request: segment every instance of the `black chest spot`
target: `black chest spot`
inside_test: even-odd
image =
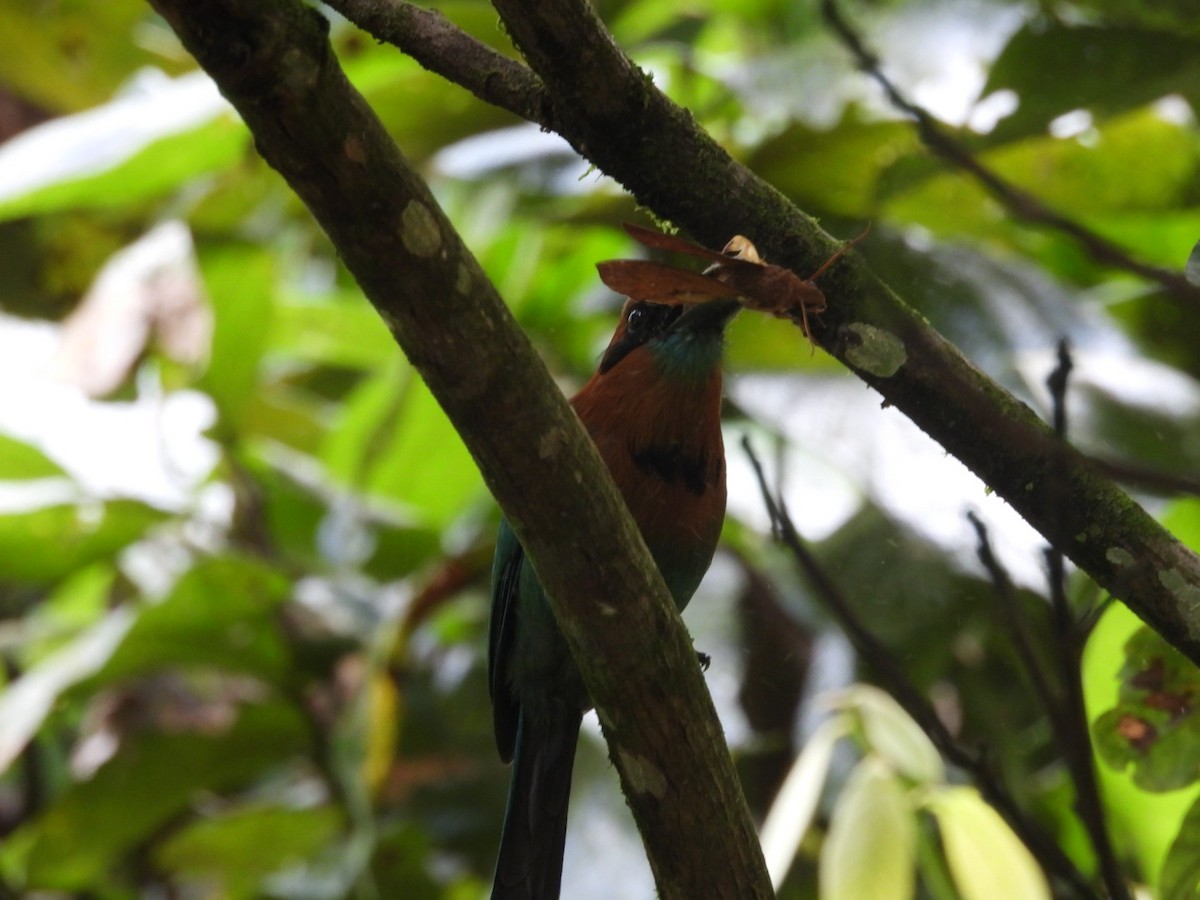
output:
[[[669,483],[679,482],[696,496],[704,495],[715,475],[719,475],[719,467],[714,473],[710,471],[710,458],[706,452],[694,453],[685,452],[683,448],[676,444],[652,446],[630,450],[634,461],[643,472]],[[718,467],[722,464],[717,460]]]

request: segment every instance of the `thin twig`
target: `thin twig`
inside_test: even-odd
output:
[[[1066,590],[1065,561],[1062,551],[1048,545],[1044,551],[1055,633],[1058,645],[1059,676],[1065,695],[1059,709],[1049,709],[1058,744],[1068,767],[1076,792],[1076,812],[1085,828],[1097,857],[1101,875],[1111,897],[1115,900],[1128,900],[1131,896],[1108,831],[1106,814],[1096,772],[1082,681],[1082,657],[1085,634],[1071,609]],[[1051,396],[1053,426],[1058,439],[1067,441],[1067,394],[1073,362],[1066,338],[1059,340],[1057,351],[1057,365],[1045,380]]]
[[[1052,425],[1057,436],[1062,440],[1066,441],[1067,429],[1066,396],[1070,373],[1074,367],[1067,338],[1061,338],[1057,344],[1057,364],[1046,380],[1046,384],[1051,393],[1052,407]]]
[[[992,769],[983,755],[967,748],[955,739],[938,716],[933,706],[908,677],[895,656],[863,623],[846,598],[798,535],[782,500],[777,500],[768,488],[762,466],[746,437],[741,442],[754,470],[775,533],[782,544],[790,551],[800,570],[813,586],[824,607],[838,622],[858,654],[887,686],[890,693],[922,729],[949,762],[971,775],[983,796],[1002,816],[1049,873],[1077,896],[1090,898],[1094,893],[1085,878],[1061,849],[1030,816],[1023,811]]]
[[[1061,698],[1051,676],[1044,667],[1037,653],[1034,640],[1018,605],[1013,583],[1007,572],[994,553],[986,526],[975,512],[969,510],[966,515],[977,536],[977,555],[989,576],[1019,657],[1047,714],[1053,721],[1062,702]]]
[[[1091,455],[1087,456],[1095,470],[1117,482],[1160,496],[1200,496],[1200,478],[1144,466],[1129,461]]]
[[[861,36],[843,17],[835,0],[822,0],[822,12],[828,23],[854,57],[860,68],[880,85],[892,105],[914,119],[920,137],[928,148],[945,161],[971,175],[1017,218],[1059,231],[1074,240],[1098,262],[1130,272],[1158,284],[1176,298],[1200,305],[1200,288],[1190,283],[1183,273],[1137,260],[1124,249],[1054,209],[1029,192],[1007,181],[978,161],[964,145],[945,132],[938,121],[922,107],[905,97],[898,88],[882,71],[880,60],[865,44]]]

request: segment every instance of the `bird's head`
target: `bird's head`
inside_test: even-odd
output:
[[[665,303],[631,300],[626,302],[616,331],[600,363],[598,375],[602,376],[616,369],[630,367],[634,359],[652,359],[658,372],[665,376],[683,378],[704,378],[719,369],[725,327],[741,307],[737,299],[719,298],[696,304]]]

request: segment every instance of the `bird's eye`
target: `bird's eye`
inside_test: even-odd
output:
[[[645,308],[640,305],[635,305],[629,312],[627,318],[627,332],[630,334],[636,334],[646,325],[649,316]]]

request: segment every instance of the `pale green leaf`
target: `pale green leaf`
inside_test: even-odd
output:
[[[789,771],[766,816],[761,831],[761,845],[773,885],[777,890],[785,878],[811,822],[825,784],[835,744],[846,732],[846,722],[840,717],[834,717],[825,721],[810,737]]]
[[[834,810],[830,829],[820,855],[819,882],[821,900],[908,900],[915,895],[916,822],[914,813],[900,780],[879,757],[867,757],[853,771]]]
[[[245,127],[226,111],[227,107],[206,77],[194,75],[172,81],[164,79],[146,90],[74,116],[56,120],[25,132],[0,148],[0,220],[77,209],[126,209],[175,189],[201,175],[231,166],[244,154],[249,138]]]
[[[121,607],[111,612],[98,624],[11,683],[0,695],[0,772],[5,771],[34,735],[62,693],[104,666],[126,635],[134,620],[131,607]]]
[[[838,705],[856,714],[861,725],[868,748],[877,753],[902,775],[920,783],[939,783],[945,779],[944,765],[939,753],[927,735],[890,695],[875,687],[863,684],[854,686],[839,694]]]
[[[937,821],[950,870],[964,900],[1049,900],[1051,895],[1044,875],[1030,852],[993,808],[986,804],[973,787],[950,787],[931,791],[925,804]]]

